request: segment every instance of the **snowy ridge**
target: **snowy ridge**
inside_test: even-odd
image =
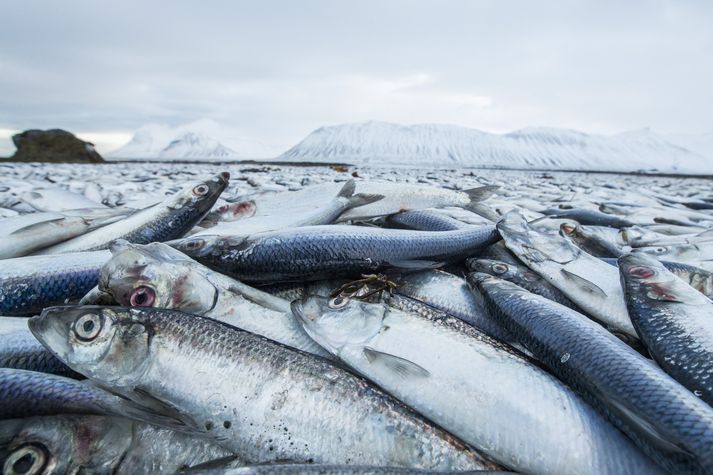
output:
[[[166,160],[189,159],[204,159],[208,160],[265,158],[275,157],[276,151],[257,141],[236,137],[234,132],[226,129],[213,120],[204,119],[176,127],[172,127],[156,124],[149,124],[137,130],[131,140],[120,148],[105,155],[110,159],[157,159]]]
[[[672,142],[650,130],[645,129],[608,136],[589,134],[569,129],[547,128],[525,128],[505,134],[493,134],[474,129],[454,125],[422,124],[407,126],[383,122],[368,122],[319,128],[278,158],[282,160],[342,162],[361,164],[442,167],[455,166],[509,168],[616,171],[652,171],[678,173],[702,173],[713,174],[713,148],[700,147],[695,151]]]

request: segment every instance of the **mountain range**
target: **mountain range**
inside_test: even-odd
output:
[[[665,136],[646,129],[611,135],[595,135],[569,129],[539,127],[522,129],[503,134],[495,134],[461,126],[437,124],[420,124],[408,126],[384,122],[371,121],[320,128],[277,158],[290,161],[344,162],[357,164],[438,167],[469,167],[623,171],[652,171],[678,173],[713,173],[713,135]]]

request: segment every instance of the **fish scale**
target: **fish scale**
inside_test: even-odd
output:
[[[178,410],[222,445],[251,461],[293,460],[326,463],[389,465],[437,469],[465,469],[498,467],[449,435],[433,426],[362,379],[331,364],[326,360],[297,351],[258,336],[209,319],[168,310],[146,309],[115,309],[55,307],[32,319],[30,326],[34,334],[76,369],[85,369],[77,353],[76,360],[70,354],[67,323],[90,312],[102,312],[106,319],[113,319],[112,331],[125,332],[112,340],[116,351],[126,351],[121,345],[135,345],[131,363],[136,363],[133,370],[120,371],[106,360],[91,365],[91,377],[102,383],[103,364],[109,375],[119,375],[111,382],[112,390],[131,393],[135,387]],[[135,324],[144,325],[143,333],[138,332]],[[121,367],[130,368],[130,363],[124,360]],[[146,338],[146,350],[139,345]]]
[[[423,261],[420,266],[428,266],[430,261],[453,260],[465,257],[500,239],[498,232],[492,225],[459,230],[438,232],[383,229],[343,225],[327,226],[311,226],[280,232],[264,233],[241,239],[236,239],[229,237],[207,236],[170,243],[178,249],[207,266],[242,280],[256,282],[311,280],[329,277],[357,275],[364,272],[373,272],[402,264],[413,266],[414,262]]]
[[[713,410],[689,391],[601,327],[568,308],[522,289],[511,283],[483,274],[473,274],[468,277],[470,283],[482,292],[490,310],[525,346],[557,376],[575,389],[604,414],[650,456],[673,473],[710,473],[713,469]]]

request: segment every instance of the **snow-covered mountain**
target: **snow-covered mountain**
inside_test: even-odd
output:
[[[640,170],[681,173],[713,173],[713,156],[702,149],[694,150],[672,142],[648,129],[607,136],[590,134],[568,129],[548,128],[527,128],[504,134],[494,134],[459,126],[435,124],[421,124],[406,126],[391,123],[371,121],[362,123],[349,124],[319,128],[278,158],[284,160],[299,161],[347,162],[356,164],[443,167],[455,166],[542,169],[628,171]]]
[[[107,154],[108,159],[159,159],[166,160],[189,159],[197,159],[218,160],[271,158],[277,154],[275,150],[258,141],[242,138],[236,135],[230,130],[211,120],[204,119],[176,127],[172,127],[156,124],[149,124],[137,130],[131,140],[122,147]]]

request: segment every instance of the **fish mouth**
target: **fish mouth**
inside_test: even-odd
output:
[[[309,320],[306,316],[304,309],[304,304],[301,298],[290,302],[290,308],[294,316],[306,324]]]
[[[67,306],[58,306],[44,309],[40,315],[34,316],[28,320],[28,326],[33,335],[51,352],[64,361],[71,350],[69,343],[69,334],[73,319],[73,315],[77,307]]]

